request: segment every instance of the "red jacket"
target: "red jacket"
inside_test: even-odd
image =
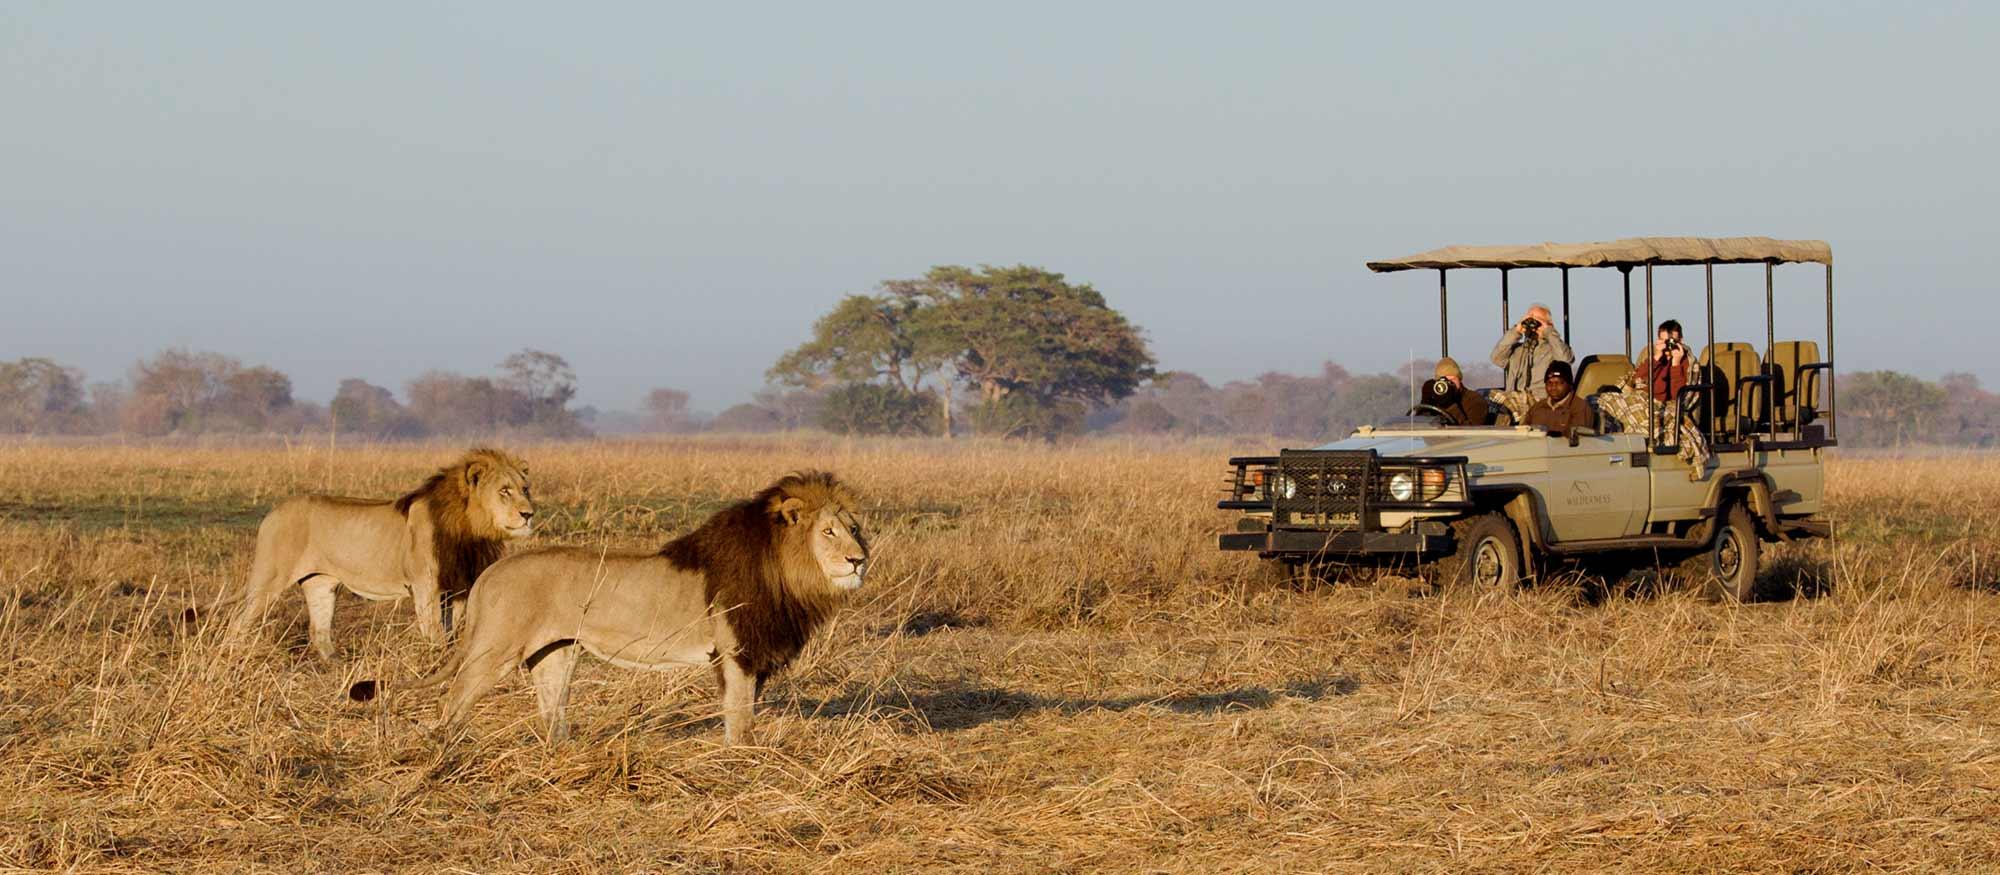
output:
[[[1673,363],[1664,355],[1658,360],[1648,358],[1642,366],[1646,377],[1651,383],[1653,396],[1663,403],[1671,403],[1688,383],[1689,359],[1685,354],[1678,364]]]

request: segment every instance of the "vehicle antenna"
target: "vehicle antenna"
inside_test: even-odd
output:
[[[1408,352],[1408,360],[1406,364],[1407,378],[1409,382],[1409,396],[1406,408],[1407,425],[1414,425],[1414,409],[1420,398],[1416,388],[1416,372],[1414,364],[1414,347],[1409,347]]]

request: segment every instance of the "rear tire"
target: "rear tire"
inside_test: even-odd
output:
[[[1753,599],[1760,562],[1760,542],[1756,528],[1748,510],[1742,504],[1733,502],[1727,506],[1709,547],[1681,563],[1681,572],[1702,588],[1705,595],[1719,601],[1726,599],[1745,604]]]
[[[1473,586],[1482,589],[1510,590],[1519,586],[1525,575],[1525,563],[1518,534],[1510,520],[1498,513],[1490,513],[1452,524],[1457,541],[1454,553],[1438,561],[1433,569],[1433,579],[1447,586]]]

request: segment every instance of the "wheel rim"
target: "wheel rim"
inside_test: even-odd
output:
[[[1720,577],[1733,580],[1741,571],[1743,558],[1742,544],[1734,529],[1725,529],[1718,538],[1714,558],[1716,568]]]
[[[1502,546],[1497,539],[1489,537],[1480,541],[1475,548],[1473,559],[1473,581],[1476,585],[1485,586],[1498,585],[1505,570],[1505,562],[1502,551]]]

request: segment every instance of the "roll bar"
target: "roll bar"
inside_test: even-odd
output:
[[[1605,244],[1543,244],[1533,247],[1450,247],[1387,262],[1370,262],[1368,266],[1378,272],[1430,268],[1439,272],[1440,355],[1449,356],[1449,271],[1468,269],[1493,269],[1500,274],[1500,316],[1503,330],[1511,324],[1510,272],[1515,269],[1556,268],[1561,273],[1563,335],[1569,337],[1571,301],[1568,270],[1572,267],[1616,268],[1622,276],[1626,356],[1633,356],[1633,320],[1631,274],[1635,267],[1644,267],[1645,325],[1655,323],[1653,274],[1655,266],[1701,265],[1704,269],[1707,343],[1703,358],[1714,365],[1716,344],[1714,265],[1720,264],[1763,263],[1767,339],[1762,358],[1766,372],[1740,376],[1729,388],[1741,399],[1744,386],[1759,385],[1766,387],[1756,415],[1770,435],[1778,436],[1778,404],[1772,389],[1781,377],[1792,392],[1790,431],[1794,440],[1805,440],[1804,401],[1818,385],[1823,373],[1827,392],[1822,411],[1835,414],[1837,397],[1834,350],[1833,268],[1830,247],[1820,241],[1782,241],[1765,238],[1639,238]],[[1794,374],[1770,374],[1776,349],[1774,276],[1777,264],[1816,263],[1824,266],[1826,355],[1821,362],[1799,363]],[[1687,390],[1698,390],[1711,434],[1721,436],[1725,431],[1716,427],[1716,385],[1706,380],[1690,384],[1674,402],[1678,408],[1688,400]],[[1823,446],[1837,442],[1838,415],[1828,415]],[[1726,431],[1733,440],[1746,437],[1739,415]],[[1654,401],[1651,380],[1645,380],[1648,401]],[[1653,256],[1640,261],[1624,258],[1651,252]],[[1661,423],[1653,422],[1655,435]]]

